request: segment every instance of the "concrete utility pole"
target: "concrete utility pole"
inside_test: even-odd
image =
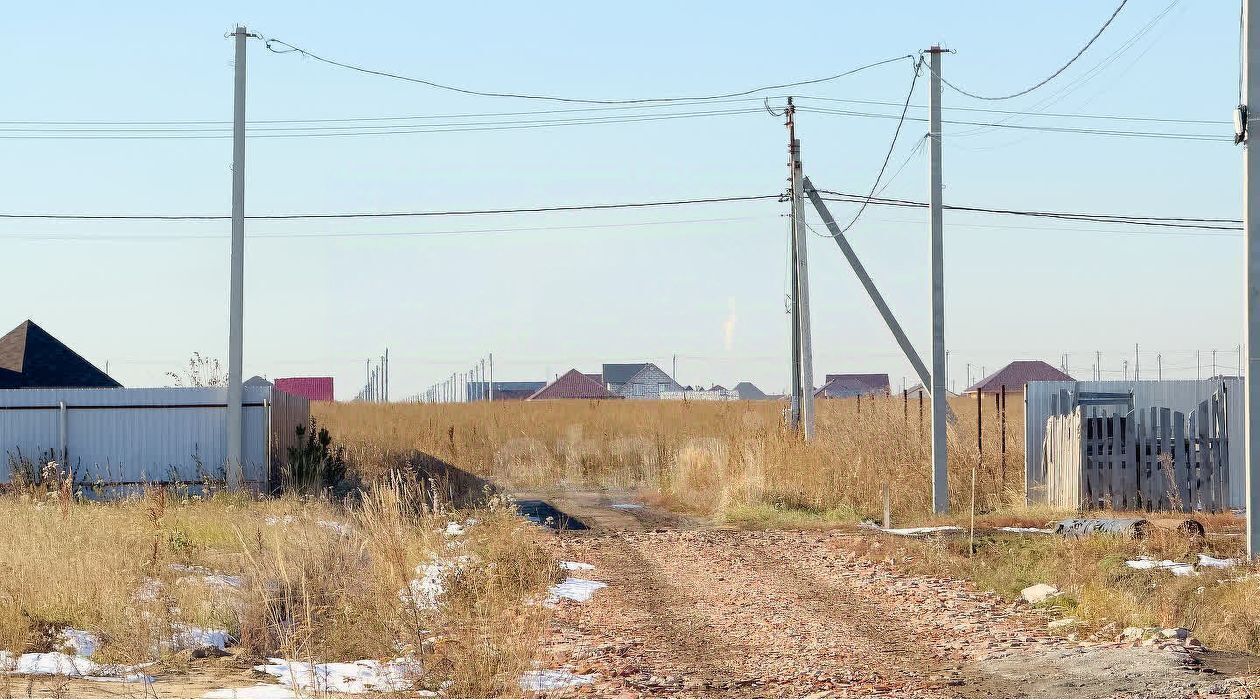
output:
[[[1140,352],[1139,345],[1135,342],[1135,352],[1134,375],[1134,381],[1140,380]]]
[[[244,256],[245,134],[246,86],[246,42],[249,36],[246,27],[238,25],[233,34],[235,42],[234,111],[233,142],[230,280],[230,305],[226,437],[226,477],[228,490],[240,490],[243,478],[243,274]]]
[[[932,338],[931,438],[932,468],[932,496],[933,512],[940,514],[948,511],[946,416],[947,410],[945,375],[946,367],[944,328],[943,233],[942,132],[941,104],[942,94],[941,67],[942,48],[934,45],[928,51],[931,76],[929,149],[930,173],[930,223]]]
[[[1243,95],[1241,109],[1240,131],[1243,141],[1243,185],[1244,192],[1243,213],[1245,236],[1244,248],[1245,282],[1245,317],[1244,332],[1246,368],[1239,367],[1245,383],[1245,424],[1243,436],[1245,465],[1247,550],[1252,558],[1260,554],[1260,381],[1250,382],[1251,367],[1260,368],[1260,222],[1256,219],[1260,211],[1260,158],[1250,150],[1249,106],[1252,96],[1260,97],[1260,22],[1252,22],[1260,11],[1260,0],[1245,0],[1243,4]]]
[[[791,275],[790,304],[791,340],[791,366],[789,428],[793,431],[798,431],[801,425],[802,399],[801,342],[801,325],[800,320],[798,243],[796,233],[795,210],[795,191],[790,191],[791,198],[789,219],[789,250]],[[789,188],[794,181],[796,148],[793,99],[789,96],[785,113],[789,139]]]
[[[385,377],[384,380],[384,401],[389,402],[389,349],[386,348],[383,360],[385,369],[384,370]]]
[[[797,249],[796,257],[799,270],[797,275],[800,333],[802,388],[801,414],[804,439],[811,440],[814,434],[814,398],[811,319],[809,289],[808,252],[804,204],[803,169],[800,154],[800,141],[793,136],[792,147],[793,164],[792,175],[792,218]]]
[[[494,365],[493,354],[489,352],[489,400],[494,401]]]

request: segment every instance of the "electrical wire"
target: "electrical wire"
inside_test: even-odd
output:
[[[264,45],[269,51],[279,54],[295,53],[329,65],[361,73],[424,85],[429,87],[472,96],[548,101],[566,103],[601,105],[660,103],[722,99],[746,96],[765,91],[825,83],[890,63],[902,60],[915,60],[911,55],[898,56],[878,61],[825,77],[757,87],[733,92],[698,96],[618,99],[594,99],[511,92],[474,90],[410,76],[364,67],[327,58],[282,40],[263,37]]]
[[[433,124],[418,126],[400,125],[344,127],[259,127],[247,130],[247,137],[253,139],[372,136],[410,134],[503,131],[571,126],[659,121],[761,113],[758,107],[681,113],[573,118],[569,119]],[[171,133],[158,129],[136,129],[132,130],[94,129],[0,129],[0,140],[199,140],[232,138],[231,129],[205,129],[175,130]]]
[[[551,226],[513,227],[419,231],[305,232],[251,232],[248,239],[339,238],[403,238],[437,236],[480,235],[509,233],[554,232],[650,227],[707,223],[731,223],[774,219],[778,216],[746,216],[717,218],[670,220]],[[227,233],[213,234],[73,234],[19,233],[0,235],[3,240],[129,242],[209,240],[222,240],[228,237]]]
[[[779,200],[780,194],[767,194],[668,200],[641,202],[546,206],[540,207],[464,210],[372,212],[264,214],[244,216],[248,220],[354,219],[371,219],[516,214],[646,208],[766,200]],[[63,220],[103,220],[204,221],[229,220],[232,216],[223,214],[109,214],[19,213],[0,213],[0,219]]]
[[[997,109],[979,107],[943,106],[942,110],[948,112],[952,111],[1032,117],[1095,120],[1114,120],[1118,121],[1202,125],[1233,125],[1230,120],[1195,119],[1130,115],[1092,114]],[[891,101],[805,96],[795,98],[799,101],[812,101],[880,106],[900,107],[902,103]],[[929,105],[912,104],[910,109],[927,110]]]
[[[871,197],[877,194],[879,187],[896,147],[901,132],[906,120],[911,101],[923,61],[919,60],[914,64],[912,77],[906,97],[890,143],[882,163],[875,179],[865,200],[855,213],[849,223],[841,229],[840,234],[847,233],[858,221],[866,209]]]
[[[1096,223],[1113,223],[1127,225],[1162,227],[1201,230],[1242,230],[1240,219],[1175,217],[1135,216],[1120,214],[1105,214],[1012,209],[944,204],[943,209],[961,212],[1057,219]],[[929,203],[920,201],[866,196],[830,190],[815,189],[818,193],[828,195],[824,200],[859,204],[868,199],[871,205],[907,208],[927,208]]]
[[[1073,57],[1046,78],[1025,89],[1006,95],[982,95],[968,91],[939,76],[942,82],[958,93],[975,99],[987,101],[1000,101],[1012,99],[1028,94],[1044,86],[1059,76],[1079,59],[1104,33],[1127,4],[1128,0],[1122,0],[1110,16],[1097,31]]]
[[[984,122],[961,120],[943,120],[942,124],[977,126],[1015,130],[1053,133],[1170,140],[1233,143],[1233,137],[1202,133],[1156,132],[1097,128],[1041,126],[995,122]],[[798,111],[828,115],[866,118],[899,119],[898,115],[801,106]],[[922,117],[912,117],[906,116],[905,120],[926,123],[929,119]]]

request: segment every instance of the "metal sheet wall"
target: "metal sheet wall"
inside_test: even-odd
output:
[[[226,388],[176,388],[122,389],[30,389],[0,390],[0,451],[5,457],[0,465],[0,482],[10,480],[10,457],[20,449],[23,455],[35,459],[52,451],[59,458],[64,447],[77,482],[130,483],[164,481],[199,481],[205,473],[218,477],[226,460]],[[245,387],[244,470],[246,481],[264,487],[268,476],[268,407],[272,393],[270,387]],[[63,402],[66,432],[62,435]]]
[[[1093,392],[1133,393],[1135,408],[1165,407],[1189,413],[1223,384],[1228,392],[1227,427],[1229,434],[1241,435],[1243,427],[1243,381],[1235,376],[1221,379],[1194,380],[1142,381],[1029,382],[1025,390],[1025,450],[1026,488],[1030,501],[1042,501],[1037,496],[1045,483],[1042,468],[1042,451],[1047,419],[1053,412],[1054,403],[1061,390]],[[1227,504],[1231,507],[1245,506],[1245,478],[1242,449],[1240,440],[1237,447],[1230,449],[1230,490]],[[1116,408],[1100,408],[1100,415],[1114,413]]]

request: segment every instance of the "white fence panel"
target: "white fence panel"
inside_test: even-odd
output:
[[[25,457],[37,459],[51,450],[73,470],[77,482],[121,484],[201,480],[204,475],[220,476],[226,459],[226,388],[177,388],[125,389],[21,389],[0,391],[0,450],[6,457],[0,465],[0,481],[10,480],[8,456],[20,449]],[[257,487],[265,487],[268,479],[269,445],[268,407],[272,393],[270,387],[246,387],[244,393],[244,479]]]
[[[1131,381],[1029,382],[1025,389],[1025,461],[1027,490],[1029,497],[1039,502],[1044,500],[1043,446],[1047,419],[1054,413],[1061,391],[1109,393],[1133,393],[1136,409],[1159,407],[1190,414],[1224,384],[1227,394],[1227,434],[1241,435],[1243,428],[1243,381],[1238,376],[1203,380]],[[1229,491],[1226,497],[1226,507],[1240,507],[1245,505],[1243,450],[1238,446],[1229,450]],[[1099,409],[1099,415],[1110,414],[1114,409]]]

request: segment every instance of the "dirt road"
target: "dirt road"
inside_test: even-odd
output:
[[[855,555],[854,533],[643,528],[660,522],[644,508],[642,519],[620,520],[624,528],[558,533],[555,544],[558,558],[594,564],[594,570],[574,574],[608,583],[587,603],[562,602],[547,643],[551,665],[598,678],[582,692],[611,697],[1003,697],[1182,697],[1229,690],[1218,676],[1205,672],[1186,651],[1144,647],[1082,646],[1046,634],[1044,618],[955,581],[909,577],[892,566]],[[586,521],[599,521],[599,515],[573,499],[565,503]]]

